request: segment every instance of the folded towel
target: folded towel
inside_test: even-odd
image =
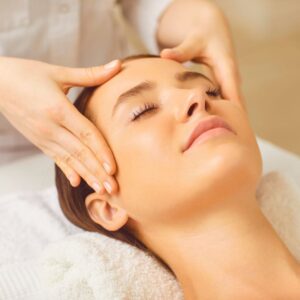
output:
[[[183,293],[176,279],[155,258],[132,246],[96,233],[83,232],[75,234],[60,241],[47,246],[40,258],[40,262],[43,287],[50,299],[71,300],[100,300],[119,300],[123,299],[140,300],[183,299]],[[295,180],[278,172],[271,172],[263,176],[257,191],[257,198],[262,211],[282,239],[296,258],[300,261],[300,190]]]
[[[64,216],[59,206],[56,189],[53,185],[51,188],[34,192],[31,191],[14,193],[0,197],[0,266],[3,264],[23,262],[25,260],[29,260],[37,257],[46,245],[51,242],[59,240],[68,235],[83,231],[69,222]]]

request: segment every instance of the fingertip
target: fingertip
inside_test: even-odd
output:
[[[115,167],[114,165],[110,163],[104,162],[103,165],[103,167],[108,175],[113,175],[115,171]]]
[[[81,181],[81,177],[77,174],[72,174],[69,178],[70,184],[74,187],[80,186],[79,185]]]
[[[111,189],[111,193],[109,194],[116,194],[118,191],[118,185],[116,179],[114,177],[110,177],[110,178],[106,180],[110,183]]]
[[[175,49],[166,48],[161,51],[161,56],[164,58],[174,59],[178,59],[180,55],[180,52],[179,51]]]
[[[161,49],[160,56],[168,56],[168,54],[172,51],[170,50],[172,49],[166,48],[162,50]]]
[[[114,175],[116,171],[117,168],[115,159],[113,154],[110,148],[109,147],[105,149],[105,153],[103,156],[102,165],[108,175]]]
[[[105,70],[112,70],[120,68],[121,64],[120,60],[118,59],[116,59],[108,63],[103,66]]]
[[[110,176],[113,176],[116,172],[116,168],[117,170],[116,165],[117,164],[113,163],[111,165],[110,163],[111,171],[109,173]]]

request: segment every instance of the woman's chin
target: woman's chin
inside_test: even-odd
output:
[[[224,143],[217,148],[215,147],[211,150],[210,155],[206,156],[205,160],[201,159],[201,163],[194,162],[193,167],[193,171],[189,175],[193,177],[193,183],[194,189],[201,189],[203,194],[217,193],[219,195],[230,193],[241,188],[246,186],[250,187],[256,185],[261,175],[261,162],[259,154],[259,151],[252,147],[246,147],[245,145],[236,143]]]

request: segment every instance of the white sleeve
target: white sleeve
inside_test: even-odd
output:
[[[151,54],[158,54],[159,50],[156,40],[156,34],[157,26],[159,18],[167,7],[173,0],[120,0],[121,4],[123,13],[128,22],[132,25],[139,35],[142,41]]]

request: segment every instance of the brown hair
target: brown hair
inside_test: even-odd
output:
[[[142,242],[138,240],[130,230],[125,226],[116,231],[109,231],[93,221],[89,215],[85,204],[85,200],[88,195],[94,192],[94,191],[82,178],[79,186],[75,187],[71,186],[70,182],[58,166],[55,163],[55,182],[60,206],[66,218],[75,225],[87,231],[96,232],[121,241],[136,247],[144,251],[158,259],[166,268],[169,271],[174,274],[168,265],[146,247]],[[78,111],[92,121],[90,116],[86,112],[87,103],[98,86],[85,88],[77,98],[74,104]],[[141,58],[160,57],[156,55],[146,54],[130,56],[121,60],[122,62]]]

